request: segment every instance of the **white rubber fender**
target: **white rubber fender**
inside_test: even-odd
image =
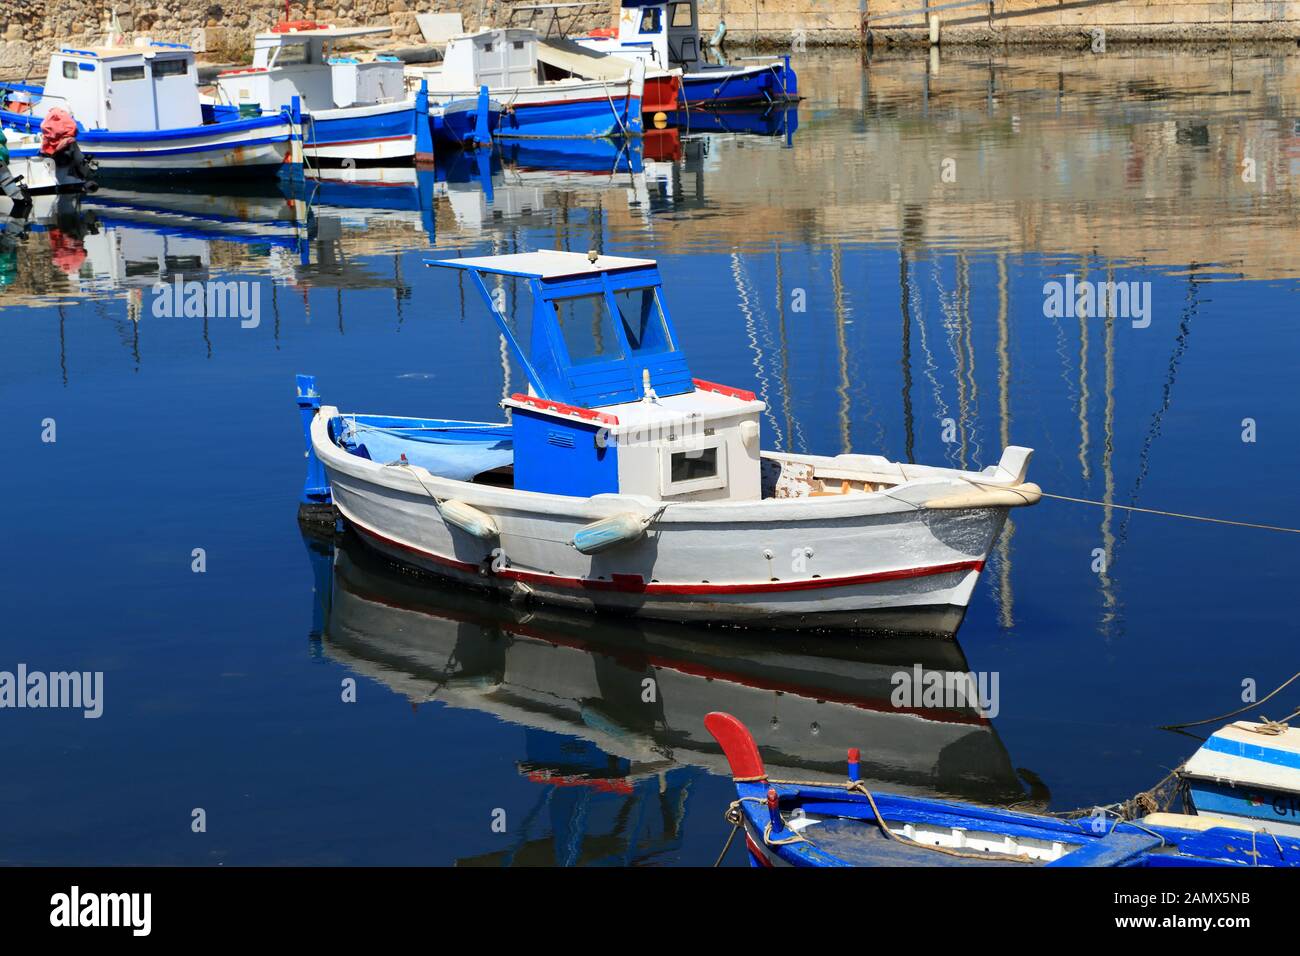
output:
[[[638,540],[644,535],[651,520],[635,513],[620,513],[583,526],[574,533],[572,544],[581,553],[589,555],[598,553],[613,547]]]
[[[969,490],[926,501],[923,507],[935,510],[950,510],[995,507],[1018,507],[1034,505],[1042,498],[1041,488],[1031,481],[1018,484],[1002,487],[973,487]]]
[[[445,500],[438,505],[439,511],[446,522],[478,538],[487,540],[498,537],[499,531],[497,524],[491,516],[468,504],[457,500]]]

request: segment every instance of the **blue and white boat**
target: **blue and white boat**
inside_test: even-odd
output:
[[[406,92],[402,63],[396,56],[339,52],[340,45],[391,32],[390,27],[338,27],[316,23],[300,28],[280,23],[271,32],[258,34],[254,40],[253,62],[249,67],[224,71],[217,76],[215,107],[244,114],[277,114],[297,97],[303,111],[304,154],[310,163],[371,163],[382,165],[413,158],[416,152],[417,118],[416,98]]]
[[[727,820],[743,830],[750,863],[755,867],[936,866],[1053,867],[1300,866],[1300,838],[1239,826],[1231,820],[1189,814],[1155,813],[1127,823],[1095,816],[1069,819],[927,798],[872,792],[860,782],[860,751],[849,750],[844,783],[770,780],[752,735],[742,722],[730,714],[716,712],[706,715],[704,725],[724,751],[738,793]]]
[[[998,464],[978,472],[897,462],[873,455],[816,456],[761,450],[761,419],[766,406],[752,391],[695,378],[674,326],[656,262],[590,252],[536,251],[496,256],[444,259],[429,264],[459,271],[478,292],[507,348],[528,378],[528,390],[502,399],[510,424],[441,421],[347,413],[321,404],[309,377],[298,382],[311,473],[303,504],[329,503],[369,544],[390,557],[454,580],[535,601],[661,619],[770,627],[880,629],[950,636],[959,624],[1010,508],[1035,504],[1042,492],[1025,478],[1032,450],[1008,445]],[[519,291],[504,305],[489,286],[507,281]]]
[[[682,75],[678,95],[678,104],[682,109],[787,102],[799,99],[797,76],[791,66],[789,56],[766,58],[741,66],[710,64],[704,60],[699,32],[697,0],[622,0],[617,27],[596,30],[586,36],[573,38],[581,45],[593,50],[623,57],[644,60],[664,70],[681,69]]]
[[[7,129],[36,134],[48,111],[60,107],[70,112],[77,122],[77,141],[84,153],[98,163],[98,177],[195,174],[265,175],[300,174],[301,155],[293,104],[270,115],[242,118],[235,112],[222,114],[200,104],[194,53],[187,45],[155,43],[129,48],[62,48],[52,55],[45,85],[0,84],[0,122]]]
[[[1233,820],[1239,825],[1276,834],[1300,837],[1300,729],[1270,722],[1237,721],[1215,732],[1180,770],[1180,776],[1185,781],[1192,805],[1198,814]]]
[[[526,28],[497,28],[454,37],[447,44],[441,64],[408,66],[406,71],[409,81],[426,83],[431,111],[459,103],[467,112],[465,124],[475,115],[482,87],[486,87],[492,104],[488,121],[491,134],[498,138],[589,138],[642,135],[642,101],[645,69],[642,63],[629,61],[624,80],[567,78],[550,80],[538,58],[539,34]]]

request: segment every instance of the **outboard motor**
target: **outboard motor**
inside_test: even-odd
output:
[[[53,108],[47,114],[41,124],[42,141],[41,154],[52,157],[57,167],[66,167],[74,175],[83,181],[85,189],[93,192],[97,187],[94,180],[98,167],[94,161],[83,154],[76,140],[77,129],[75,120],[69,112],[60,108]]]
[[[30,195],[20,176],[15,176],[8,167],[10,157],[4,131],[0,128],[0,194],[11,200],[16,208],[30,206]]]

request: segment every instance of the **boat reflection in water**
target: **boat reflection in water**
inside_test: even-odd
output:
[[[473,862],[559,864],[631,861],[676,846],[692,782],[707,773],[726,776],[727,762],[701,721],[716,708],[745,716],[775,777],[841,779],[847,744],[862,747],[862,779],[893,792],[946,795],[993,805],[1026,801],[1026,792],[994,727],[976,706],[896,708],[890,701],[896,673],[927,672],[963,673],[970,670],[957,642],[891,638],[855,642],[792,633],[772,641],[735,631],[628,620],[519,605],[395,569],[349,534],[338,544],[307,539],[316,577],[317,612],[312,637],[322,655],[416,703],[432,702],[479,711],[526,728],[526,752],[516,758],[519,774],[537,785],[545,816],[531,815],[516,847]]]

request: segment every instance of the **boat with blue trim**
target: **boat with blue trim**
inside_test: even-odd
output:
[[[789,102],[799,100],[798,79],[788,56],[754,58],[754,62],[742,66],[707,63],[698,29],[698,0],[622,0],[616,27],[598,29],[587,35],[573,38],[581,45],[595,51],[648,62],[663,70],[682,70],[677,105],[683,109]]]
[[[412,158],[416,153],[418,103],[406,90],[403,62],[394,55],[352,52],[342,49],[359,41],[391,33],[391,27],[341,27],[320,23],[278,23],[270,32],[255,35],[252,65],[218,73],[214,106],[219,110],[233,110],[239,116],[278,114],[297,97],[303,111],[303,147],[306,158],[314,164],[369,163],[384,165]]]
[[[656,262],[589,252],[537,252],[435,261],[429,264],[460,271],[477,290],[530,387],[501,401],[510,423],[465,422],[350,414],[322,404],[310,376],[298,382],[310,466],[303,504],[330,504],[366,541],[389,557],[455,580],[546,603],[646,617],[768,627],[876,629],[951,636],[962,619],[981,570],[1011,508],[1037,503],[1042,492],[1025,478],[1032,450],[1009,445],[998,464],[978,472],[893,462],[876,455],[820,456],[761,450],[761,418],[767,406],[751,391],[695,378],[672,322]],[[514,283],[509,313],[487,284]]]
[[[546,68],[537,55],[540,38],[536,30],[522,28],[496,28],[453,37],[448,41],[440,64],[407,66],[406,70],[409,84],[426,84],[430,109],[478,102],[484,86],[491,101],[488,121],[490,135],[499,138],[592,138],[641,135],[645,64],[629,61],[623,79],[547,78]]]
[[[176,175],[197,173],[254,176],[300,175],[301,155],[297,117],[292,104],[272,115],[241,118],[235,113],[222,113],[200,103],[194,51],[182,44],[152,42],[135,47],[61,48],[52,55],[45,85],[0,84],[0,125],[21,133],[36,133],[50,110],[65,109],[76,119],[79,147],[98,164],[98,177]]]
[[[1236,820],[1244,827],[1300,838],[1300,730],[1279,721],[1237,721],[1216,731],[1180,769],[1179,774],[1185,782],[1191,803],[1197,813]]]
[[[1300,866],[1300,838],[1238,827],[1232,820],[1177,813],[1152,813],[1127,822],[1094,815],[1071,819],[933,799],[872,792],[860,780],[860,750],[849,749],[846,778],[842,783],[770,779],[748,727],[729,713],[713,712],[704,717],[705,727],[724,751],[738,795],[726,814],[738,833],[743,831],[750,864],[757,867],[935,866],[1162,867],[1191,866],[1223,867]]]

